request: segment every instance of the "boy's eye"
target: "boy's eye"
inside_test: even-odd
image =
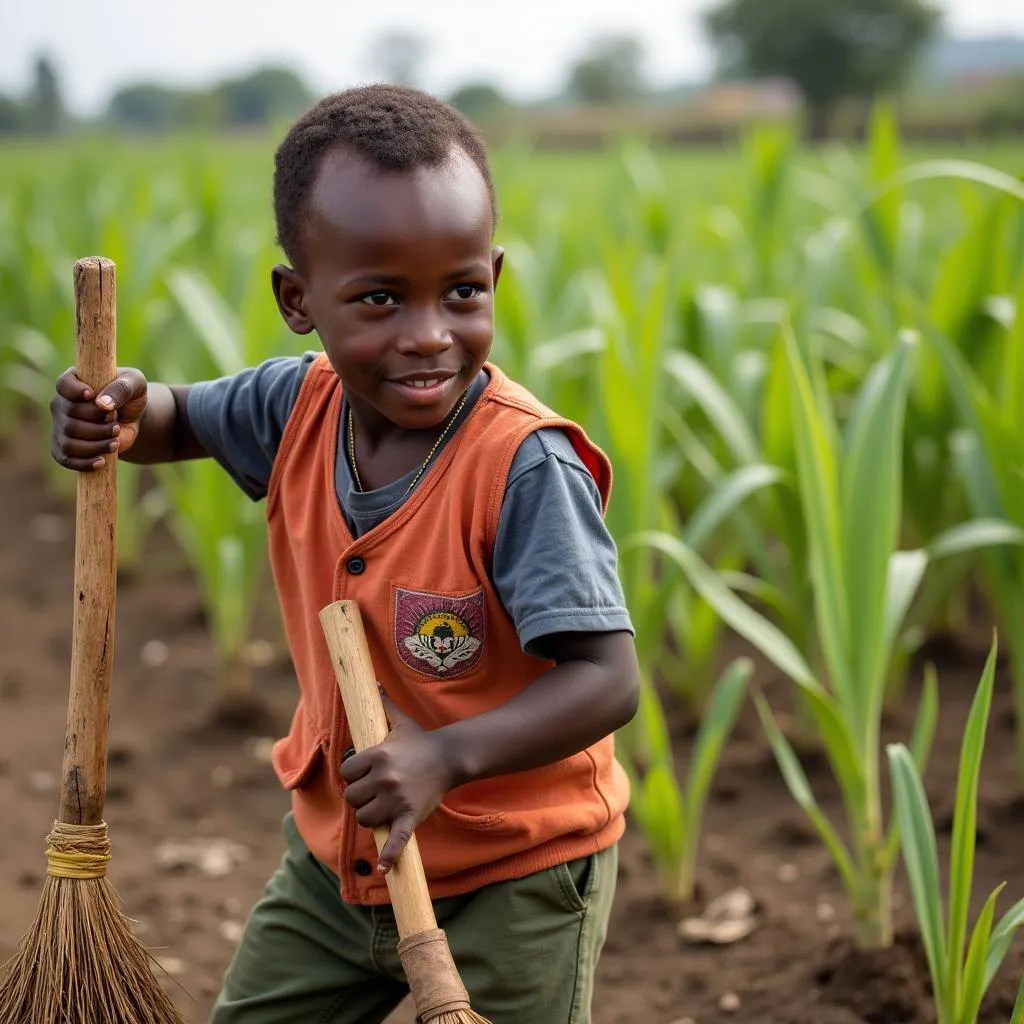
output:
[[[384,307],[394,303],[394,297],[388,292],[381,291],[370,293],[361,297],[360,301],[366,304],[377,307]]]
[[[463,301],[467,301],[475,298],[483,292],[483,288],[475,284],[464,284],[454,287],[449,293],[449,297],[453,297]]]

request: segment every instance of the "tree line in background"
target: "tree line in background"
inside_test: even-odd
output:
[[[704,15],[704,28],[717,56],[716,84],[772,79],[791,83],[805,108],[812,135],[826,136],[837,110],[852,101],[866,106],[882,95],[895,94],[921,74],[922,57],[942,39],[942,10],[928,0],[746,0],[721,0]],[[293,118],[315,100],[315,93],[293,69],[265,67],[203,88],[180,89],[153,82],[130,83],[113,94],[99,122],[119,129],[152,132],[186,129],[253,129]],[[531,108],[540,110],[569,106],[604,107],[677,102],[701,88],[692,82],[667,90],[654,90],[646,80],[643,48],[635,38],[625,35],[593,39],[568,67],[562,92]],[[61,98],[57,69],[51,59],[43,55],[35,61],[32,85],[24,97],[0,96],[0,133],[52,134],[73,126]],[[430,46],[421,36],[397,30],[375,42],[370,63],[383,81],[420,85]],[[491,81],[466,82],[447,98],[474,119],[487,122],[523,109]],[[1024,91],[1024,40],[1020,41],[1019,79],[1009,93],[999,92],[997,106],[1010,119],[1005,127],[1022,128]]]

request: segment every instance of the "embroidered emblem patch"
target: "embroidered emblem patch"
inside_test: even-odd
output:
[[[415,671],[440,678],[449,678],[466,673],[476,665],[483,653],[484,631],[484,603],[482,591],[463,597],[453,597],[396,588],[395,640],[398,653],[403,662]]]

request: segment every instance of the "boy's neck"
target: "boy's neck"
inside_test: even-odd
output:
[[[473,380],[459,396],[451,412],[436,426],[419,430],[404,428],[394,423],[371,405],[358,399],[348,401],[360,449],[372,456],[379,450],[412,444],[432,443],[448,425],[464,397],[473,388]]]
[[[373,407],[357,399],[349,405],[343,430],[350,469],[359,489],[365,491],[379,490],[419,468],[423,470],[442,440],[448,444],[479,376],[459,396],[454,407],[442,422],[429,429],[415,430],[400,427]]]

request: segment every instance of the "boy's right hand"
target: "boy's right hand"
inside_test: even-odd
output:
[[[63,373],[56,382],[56,394],[51,402],[52,428],[51,454],[57,463],[66,468],[78,471],[90,471],[101,467],[105,463],[104,456],[112,452],[126,452],[138,438],[141,420],[147,404],[147,380],[139,370],[131,368],[119,369],[117,377],[97,393],[77,377],[72,367]]]

